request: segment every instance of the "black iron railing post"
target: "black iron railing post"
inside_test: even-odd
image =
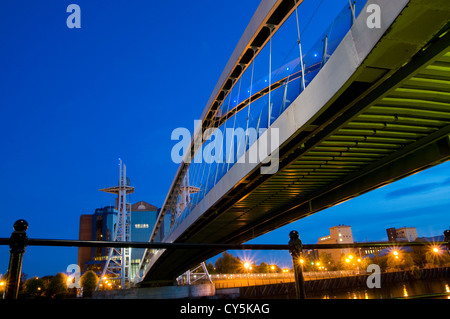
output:
[[[444,233],[444,242],[446,242],[446,248],[448,253],[450,254],[450,230],[445,230]]]
[[[302,243],[299,237],[298,232],[294,230],[289,233],[289,239],[290,237],[289,246],[289,250],[292,257],[295,279],[295,283],[297,299],[306,299],[306,295],[305,291],[304,282],[303,272],[301,262],[301,253],[303,249]]]
[[[18,295],[21,273],[23,256],[27,242],[27,236],[26,231],[28,228],[28,224],[25,220],[21,219],[15,222],[14,226],[14,230],[10,238],[9,247],[10,245],[10,260],[8,270],[8,278],[4,298],[7,299],[17,299]]]

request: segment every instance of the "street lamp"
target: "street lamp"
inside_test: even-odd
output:
[[[251,269],[250,264],[249,262],[244,262],[243,267],[244,265],[244,267],[247,271],[247,280],[248,286],[250,286],[249,283],[249,270]]]
[[[399,252],[396,250],[394,250],[393,252],[393,256],[394,255],[397,260],[398,258]]]

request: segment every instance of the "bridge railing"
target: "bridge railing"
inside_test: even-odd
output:
[[[294,272],[290,271],[289,272],[273,273],[249,273],[227,274],[211,274],[211,279],[214,283],[216,289],[227,288],[233,288],[245,286],[265,285],[272,284],[295,282],[295,276]],[[305,281],[314,280],[353,276],[365,274],[365,271],[361,270],[337,270],[335,271],[304,271],[303,276]]]
[[[9,245],[10,249],[10,260],[8,270],[8,278],[4,295],[4,299],[17,299],[18,295],[22,266],[26,246],[80,247],[133,248],[162,249],[180,249],[184,250],[189,249],[212,249],[220,251],[233,250],[280,250],[289,251],[292,257],[292,261],[294,270],[293,274],[298,298],[306,298],[304,291],[304,280],[311,277],[311,273],[303,273],[303,269],[301,260],[302,252],[306,250],[317,249],[331,249],[379,247],[413,247],[430,246],[430,242],[401,242],[389,243],[385,242],[332,244],[308,244],[302,245],[297,232],[293,230],[289,235],[290,239],[288,245],[274,244],[213,244],[191,243],[165,243],[101,241],[71,240],[49,239],[31,239],[27,237],[28,224],[25,220],[21,219],[15,222],[13,231],[10,238],[0,238],[0,245]],[[450,230],[444,231],[445,241],[433,243],[436,246],[444,246],[449,252],[450,244]],[[342,271],[338,272],[342,275]]]

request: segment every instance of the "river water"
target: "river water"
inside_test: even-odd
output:
[[[308,294],[307,299],[381,299],[404,298],[411,298],[424,297],[438,299],[450,299],[450,278],[440,278],[442,279],[426,280],[418,280],[409,282],[393,283],[388,287],[375,288],[371,289],[353,289],[330,291],[322,293]]]

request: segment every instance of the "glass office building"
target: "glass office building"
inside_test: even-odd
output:
[[[157,216],[159,211],[157,207],[154,206],[143,201],[141,201],[131,205],[131,241],[138,242],[148,242],[149,239],[154,226],[156,222]],[[137,271],[141,260],[144,253],[145,249],[137,248],[131,248],[131,278],[133,278]]]
[[[117,210],[112,206],[107,206],[95,210],[94,214],[88,215],[81,215],[80,219],[79,240],[85,240],[110,241],[114,240],[114,229],[117,217]],[[157,216],[159,212],[158,208],[143,201],[140,201],[130,206],[131,214],[131,241],[144,242],[148,241],[156,221]],[[78,250],[78,263],[82,272],[89,270],[93,270],[100,275],[106,262],[108,255],[108,248],[100,248],[80,247]],[[145,249],[131,249],[131,278],[136,272]]]

